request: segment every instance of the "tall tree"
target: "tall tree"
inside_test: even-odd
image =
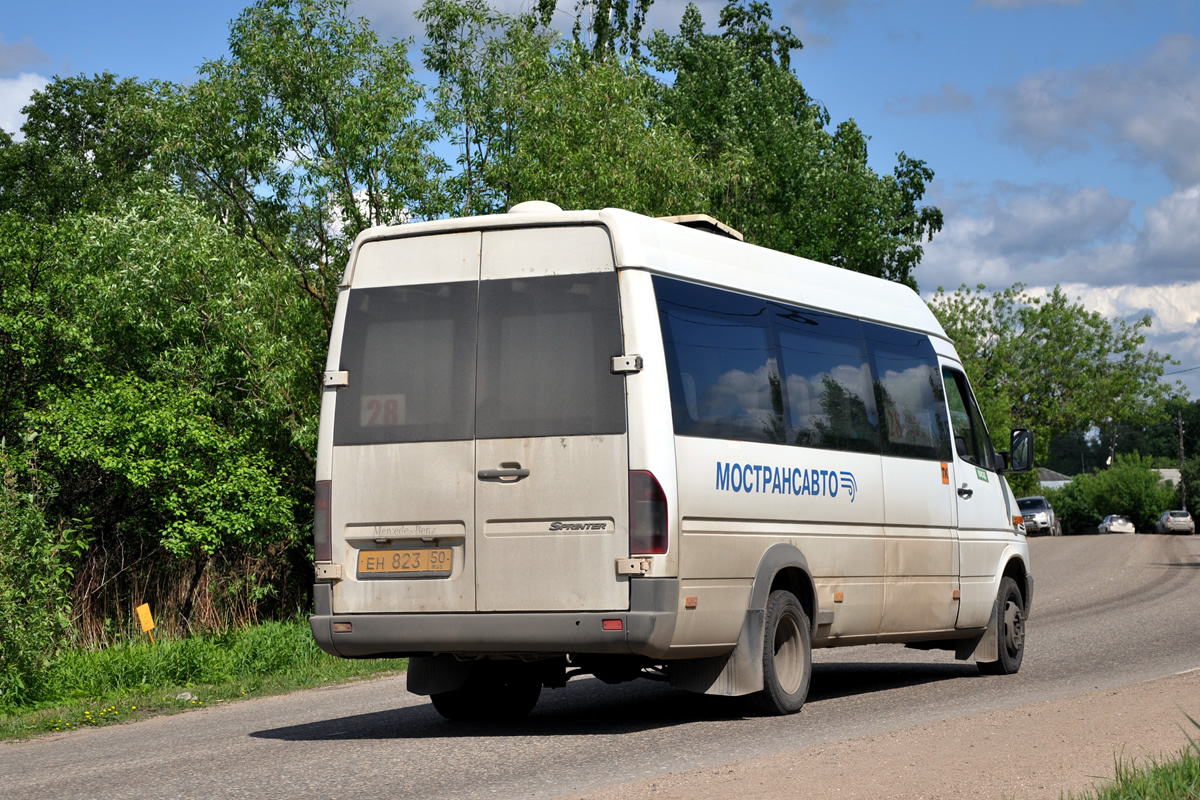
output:
[[[6,133],[0,136],[0,210],[12,210],[41,225],[79,210],[96,211],[136,188],[162,182],[162,174],[154,170],[154,155],[162,140],[160,85],[104,74],[56,78],[34,95],[24,108],[23,141],[16,142]]]
[[[436,163],[428,148],[435,134],[416,114],[423,90],[413,77],[404,41],[381,42],[364,19],[350,19],[346,0],[259,0],[234,21],[229,38],[230,57],[204,63],[199,81],[177,91],[171,153],[180,178],[234,228],[242,231],[286,269],[330,325],[337,286],[345,265],[351,239],[367,226],[401,222],[426,211]]]
[[[900,153],[893,175],[879,176],[867,164],[867,138],[852,119],[830,131],[828,110],[810,98],[791,66],[791,53],[802,44],[787,27],[772,28],[770,6],[755,0],[730,0],[721,12],[720,34],[705,34],[699,8],[689,3],[676,37],[657,32],[648,43],[655,68],[673,79],[660,91],[666,120],[688,132],[709,163],[721,166],[726,176],[710,197],[710,210],[758,244],[915,286],[913,271],[922,254],[921,242],[941,229],[943,216],[937,208],[919,205],[933,173],[925,163]]]
[[[599,61],[619,56],[640,60],[641,35],[652,0],[611,0],[577,0],[575,8],[575,23],[572,32],[575,43],[591,53],[592,58]],[[542,0],[540,11],[544,23],[548,24],[549,18],[547,10],[553,6],[553,0]]]
[[[546,64],[555,36],[530,16],[519,18],[494,10],[485,0],[426,0],[415,16],[425,25],[427,42],[423,50],[425,66],[438,78],[432,98],[433,118],[439,133],[456,149],[456,171],[446,178],[447,204],[443,211],[465,215],[492,213],[503,210],[512,203],[511,190],[497,174],[497,164],[510,156],[515,145],[517,105],[522,94],[548,72]]]
[[[1159,380],[1171,358],[1145,347],[1149,316],[1130,324],[1120,320],[1110,320],[1072,300],[1057,285],[1047,297],[1032,296],[1020,284],[989,294],[983,285],[973,289],[964,286],[949,295],[940,289],[929,304],[961,355],[987,421],[993,431],[1020,425],[1034,429],[1038,461],[1045,459],[1053,437],[1112,423],[1139,423],[1157,417],[1172,388]]]
[[[482,0],[428,0],[418,14],[428,29],[424,63],[440,78],[434,108],[440,128],[458,150],[457,173],[447,180],[453,210],[466,214],[501,212],[519,200],[546,199],[568,208],[621,207],[653,215],[689,213],[703,207],[711,181],[709,168],[697,160],[690,140],[656,116],[653,81],[632,61],[615,57],[596,58],[577,43],[563,40],[533,15],[511,16],[493,10]]]
[[[212,558],[271,558],[264,569],[278,575],[306,529],[311,497],[311,420],[317,392],[312,370],[324,331],[321,320],[283,272],[253,242],[230,232],[193,200],[169,190],[136,193],[102,214],[79,214],[54,226],[55,247],[47,252],[42,292],[28,299],[23,316],[38,323],[36,367],[47,380],[20,409],[19,424],[36,432],[43,470],[52,477],[55,496],[49,518],[92,517],[95,540],[77,576],[76,608],[88,626],[129,612],[121,595],[136,585],[162,587],[162,608],[169,618],[181,608],[185,626],[201,596],[201,579]],[[176,578],[187,584],[179,593],[170,588]],[[27,259],[28,276],[38,263]]]

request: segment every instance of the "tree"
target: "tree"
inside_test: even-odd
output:
[[[929,304],[960,353],[991,431],[1027,426],[1035,432],[1036,459],[1045,460],[1053,437],[1117,422],[1139,423],[1157,416],[1172,389],[1159,380],[1171,358],[1145,347],[1145,330],[1152,323],[1148,315],[1132,324],[1106,318],[1069,299],[1059,286],[1044,298],[1027,294],[1019,283],[1007,289],[989,294],[982,285],[973,290],[964,286],[949,295],[940,288]]]
[[[47,522],[45,511],[53,492],[37,465],[35,436],[24,436],[12,446],[0,439],[0,708],[37,702],[48,693],[51,663],[66,641],[71,609],[70,586],[74,565],[87,545],[89,523],[76,521],[56,526]]]
[[[25,141],[15,142],[6,134],[0,138],[0,210],[14,211],[27,219],[43,224],[80,210],[94,211],[106,208],[117,198],[140,186],[150,186],[163,181],[163,174],[155,170],[154,155],[161,141],[159,83],[143,83],[106,72],[89,78],[84,76],[57,78],[36,93],[22,111],[27,116],[22,127]]]
[[[427,28],[426,64],[439,78],[434,107],[439,128],[458,149],[457,173],[447,178],[451,209],[462,214],[498,213],[525,199],[549,200],[567,208],[621,207],[652,215],[690,213],[703,206],[711,184],[708,170],[698,162],[689,139],[655,117],[654,83],[631,61],[611,55],[597,58],[574,42],[564,41],[532,15],[512,16],[494,11],[481,0],[428,0],[417,14]]]
[[[1186,505],[1178,496],[1172,508],[1186,508],[1192,515],[1195,520],[1200,521],[1200,456],[1187,459],[1181,471],[1181,477],[1187,488],[1187,498]]]
[[[35,509],[9,511],[40,542],[72,527],[71,517],[93,517],[94,545],[69,565],[76,568],[75,609],[98,608],[84,622],[103,625],[105,615],[129,613],[124,592],[156,585],[169,597],[172,575],[187,570],[191,603],[209,559],[273,556],[284,567],[307,526],[311,501],[311,450],[316,430],[294,411],[315,408],[318,388],[312,377],[324,326],[283,274],[252,242],[233,235],[190,200],[166,189],[135,194],[103,213],[76,213],[51,225],[29,226],[13,212],[1,215],[0,274],[0,360],[15,379],[0,386],[0,437],[19,459],[31,457],[23,442],[37,440],[43,485],[50,486]]]
[[[630,0],[577,0],[575,12],[576,21],[572,31],[575,44],[590,51],[594,60],[601,61],[618,56],[630,57],[635,61],[640,60],[640,38],[648,10],[654,0],[635,0],[631,7]],[[542,24],[549,24],[549,11],[554,7],[554,0],[543,0],[540,11]]]
[[[289,279],[249,241],[236,236],[207,215],[196,202],[165,191],[131,197],[118,216],[83,219],[81,242],[58,267],[70,278],[66,296],[78,315],[75,323],[88,326],[88,339],[78,345],[82,356],[65,365],[55,385],[42,394],[48,409],[44,415],[59,419],[57,436],[64,447],[109,448],[121,459],[135,452],[116,438],[119,430],[143,438],[158,422],[132,423],[138,414],[163,415],[163,425],[185,437],[210,425],[241,446],[230,451],[225,441],[217,448],[238,460],[246,453],[267,452],[275,467],[262,483],[277,493],[312,490],[306,477],[311,433],[295,417],[296,407],[315,408],[318,388],[312,378],[312,363],[319,358],[323,325],[299,295],[288,291]],[[243,468],[214,466],[211,476],[232,479]],[[90,416],[100,415],[95,438],[82,435]],[[190,469],[179,463],[163,472],[183,480]],[[257,539],[294,538],[294,531],[276,530]],[[209,549],[200,540],[176,548],[179,552]],[[174,444],[144,447],[158,458]],[[182,462],[192,457],[182,450],[175,456]]]
[[[1048,446],[1048,454],[1045,460],[1039,465],[1064,475],[1074,475],[1092,472],[1104,466],[1108,455],[1108,449],[1103,446],[1098,431],[1075,430],[1052,438]]]
[[[564,45],[551,54],[544,78],[530,84],[517,114],[517,129],[512,151],[499,161],[497,172],[512,199],[548,199],[565,208],[620,207],[652,216],[687,214],[704,208],[714,177],[709,165],[697,158],[689,138],[655,118],[652,87],[649,80],[629,63],[614,59],[591,61],[578,51]]]
[[[677,37],[658,32],[648,42],[654,68],[674,79],[660,90],[664,120],[687,132],[712,170],[722,175],[709,198],[710,212],[742,231],[750,242],[914,286],[913,270],[922,256],[921,242],[941,229],[943,216],[937,208],[918,206],[933,173],[924,162],[900,153],[892,176],[878,176],[867,164],[867,138],[852,119],[841,123],[830,134],[828,111],[809,97],[791,67],[790,53],[802,45],[787,27],[772,29],[770,6],[753,0],[730,0],[721,12],[721,34],[704,34],[701,14],[693,3],[686,8]]]
[[[382,43],[363,19],[349,19],[346,0],[259,0],[233,22],[229,39],[230,57],[207,62],[201,68],[201,79],[189,87],[175,89],[170,151],[173,165],[184,186],[203,198],[218,217],[251,239],[287,271],[330,326],[336,293],[353,237],[370,225],[397,223],[424,212],[430,199],[437,164],[428,149],[435,133],[415,116],[423,91],[413,78],[405,42]]]

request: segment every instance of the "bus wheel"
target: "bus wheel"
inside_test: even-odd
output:
[[[436,710],[448,720],[472,722],[501,722],[519,719],[529,714],[537,703],[541,690],[541,678],[525,665],[482,661],[475,664],[466,683],[458,689],[432,695],[431,700]]]
[[[977,666],[982,673],[999,675],[1017,673],[1022,663],[1025,641],[1025,628],[1026,622],[1023,599],[1014,580],[1009,577],[1004,577],[1001,582],[994,610],[999,659],[992,662],[978,662]]]
[[[763,675],[764,689],[751,696],[752,706],[761,714],[774,716],[794,713],[800,710],[805,701],[811,680],[812,666],[811,643],[811,631],[808,618],[796,597],[785,589],[771,592],[766,609],[764,629]]]

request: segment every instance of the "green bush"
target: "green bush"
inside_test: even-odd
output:
[[[0,708],[13,707],[37,701],[46,695],[54,659],[65,645],[69,624],[70,600],[69,587],[74,561],[87,545],[86,526],[56,528],[46,522],[42,502],[49,493],[42,487],[32,456],[7,447],[0,440]]]
[[[1161,483],[1161,476],[1152,469],[1153,459],[1135,454],[1129,455],[1118,454],[1112,466],[1099,472],[1077,476],[1061,489],[1048,491],[1047,496],[1063,524],[1064,532],[1075,533],[1089,532],[1107,515],[1116,514],[1131,517],[1138,532],[1151,532],[1159,515],[1178,504],[1178,493],[1172,485]]]

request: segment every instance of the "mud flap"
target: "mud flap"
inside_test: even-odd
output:
[[[715,657],[675,661],[671,663],[670,682],[674,687],[693,692],[725,696],[742,696],[760,691],[764,688],[763,669],[765,609],[749,609],[736,645],[730,653]]]
[[[965,660],[973,658],[976,662],[991,663],[999,660],[998,614],[995,605],[990,616],[988,626],[981,635],[968,639],[960,640],[956,648],[956,660]]]

